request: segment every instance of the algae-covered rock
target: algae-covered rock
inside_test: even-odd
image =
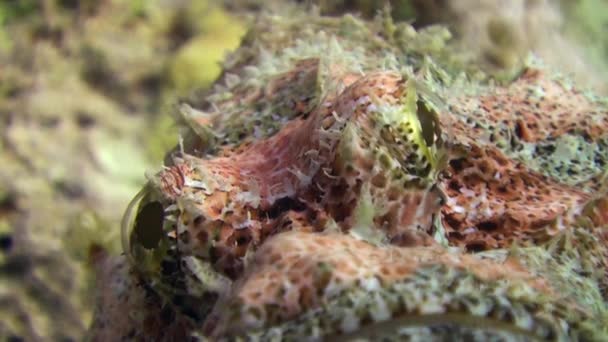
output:
[[[221,71],[221,62],[228,51],[237,46],[245,31],[244,25],[228,15],[219,6],[205,5],[203,1],[197,5],[197,9],[188,12],[174,18],[175,24],[184,26],[193,25],[199,26],[199,34],[191,38],[180,48],[170,66],[169,76],[171,84],[179,94],[184,94],[195,89],[203,88],[207,86],[218,77]],[[219,26],[222,30],[216,30]]]
[[[515,0],[503,2],[488,0],[455,0],[439,1],[411,0],[410,2],[417,14],[414,22],[417,27],[440,23],[448,26],[459,40],[459,44],[467,51],[482,56],[480,62],[499,68],[520,66],[528,52],[532,51],[553,67],[573,76],[579,84],[593,87],[599,92],[605,95],[607,90],[605,81],[608,71],[606,48],[608,41],[603,33],[606,27],[607,20],[606,3],[601,0]]]
[[[81,340],[90,322],[94,305],[92,291],[94,281],[89,260],[101,248],[114,255],[121,254],[119,224],[122,213],[133,193],[145,183],[145,171],[156,169],[162,162],[164,152],[177,143],[179,133],[169,116],[162,115],[176,99],[177,92],[166,72],[186,40],[176,39],[175,19],[183,12],[206,16],[195,8],[204,2],[197,1],[41,1],[0,1],[0,159],[0,313],[0,340],[48,341]],[[220,20],[197,22],[188,33],[193,37],[211,36],[216,32],[224,32],[224,26],[241,27],[246,21],[226,14],[221,6],[210,7]],[[196,70],[197,77],[215,78],[218,71]],[[238,46],[238,37],[224,43],[223,48]],[[220,63],[219,54],[212,63]]]
[[[95,260],[99,282],[96,313],[88,336],[94,341],[127,339],[160,340],[404,340],[566,340],[599,341],[607,339],[608,229],[605,165],[608,161],[608,109],[606,101],[582,90],[532,56],[509,66],[508,77],[491,77],[470,55],[458,53],[446,28],[434,25],[416,31],[409,23],[393,21],[388,10],[371,21],[351,16],[323,17],[317,11],[288,6],[283,12],[260,16],[240,47],[225,60],[223,72],[213,88],[181,107],[185,135],[179,145],[167,155],[165,167],[155,174],[130,203],[122,223],[123,257],[112,258],[99,252]],[[498,22],[491,33],[497,45],[513,43]]]
[[[595,69],[595,75],[588,75],[592,84],[606,92],[605,80],[608,73],[608,39],[604,33],[608,24],[608,12],[605,10],[606,2],[599,0],[585,0],[569,1],[561,0],[561,4],[565,22],[564,29],[567,35],[579,43],[580,48],[584,51],[586,59],[582,63],[587,63],[589,70]]]

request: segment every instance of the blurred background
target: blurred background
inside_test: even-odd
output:
[[[119,220],[126,206],[145,181],[145,172],[154,173],[161,168],[164,154],[178,142],[179,131],[173,120],[177,104],[205,91],[221,72],[221,62],[225,55],[236,48],[250,25],[260,13],[281,12],[284,7],[299,6],[333,16],[348,13],[371,19],[390,1],[394,19],[408,21],[417,27],[441,23],[449,27],[454,36],[451,43],[456,51],[465,51],[490,74],[519,67],[531,50],[554,68],[572,76],[581,85],[605,96],[608,91],[608,0],[395,0],[391,1],[353,0],[284,1],[240,0],[0,0],[0,340],[17,341],[57,340],[74,341],[82,339],[89,323],[94,305],[94,276],[87,259],[92,244],[102,246],[112,254],[119,254]]]

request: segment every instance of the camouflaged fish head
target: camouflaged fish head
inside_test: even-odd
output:
[[[173,159],[173,164],[157,174],[134,200],[124,219],[123,238],[125,247],[136,266],[170,300],[176,296],[220,296],[240,276],[254,251],[269,237],[288,230],[312,232],[339,231],[374,244],[427,245],[435,243],[432,237],[444,195],[435,182],[442,159],[438,116],[417,92],[416,84],[399,72],[375,72],[368,75],[339,74],[332,65],[332,92],[318,96],[319,58],[294,62],[294,69],[274,77],[256,94],[236,93],[231,101],[241,104],[233,116],[234,121],[200,112],[186,106],[182,110],[185,117],[203,142],[206,153],[179,151]],[[284,116],[267,118],[261,113],[250,113],[261,102],[269,103]],[[285,93],[284,88],[294,87],[294,83],[309,91],[302,94]],[[247,132],[234,136],[234,128]],[[201,304],[197,316],[206,313]]]
[[[580,90],[531,60],[514,79],[501,83],[448,72],[452,66],[440,47],[446,36],[435,27],[418,33],[406,24],[393,25],[390,21],[365,22],[348,16],[343,18],[269,19],[270,24],[260,24],[226,65],[224,75],[202,104],[182,107],[182,118],[189,128],[181,145],[170,156],[167,166],[154,176],[129,207],[123,223],[123,241],[135,278],[160,297],[158,306],[169,306],[190,323],[178,329],[182,334],[217,339],[245,338],[255,340],[288,339],[418,338],[422,340],[443,338],[597,340],[606,336],[607,258],[605,175],[608,116],[606,102]],[[282,39],[273,40],[275,30],[285,33]],[[170,321],[159,328],[176,327]]]

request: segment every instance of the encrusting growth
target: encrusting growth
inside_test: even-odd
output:
[[[189,128],[182,145],[169,155],[169,165],[156,175],[135,199],[125,217],[123,237],[127,258],[99,260],[101,287],[97,313],[90,334],[93,340],[128,338],[172,339],[187,336],[227,341],[239,337],[254,340],[349,339],[357,337],[400,339],[436,339],[459,336],[480,340],[501,339],[601,340],[608,337],[605,322],[608,317],[608,238],[604,173],[607,159],[608,110],[604,101],[582,92],[532,59],[512,81],[500,83],[481,75],[450,54],[445,42],[449,35],[437,26],[417,32],[405,23],[389,23],[385,17],[369,23],[352,17],[324,18],[312,14],[295,18],[269,17],[259,21],[225,65],[224,75],[201,103],[183,106],[183,121]]]

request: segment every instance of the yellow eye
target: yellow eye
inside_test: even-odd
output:
[[[421,126],[422,132],[422,136],[427,146],[431,146],[435,143],[435,139],[437,134],[437,123],[435,119],[435,115],[427,106],[423,101],[417,100],[417,116]]]

